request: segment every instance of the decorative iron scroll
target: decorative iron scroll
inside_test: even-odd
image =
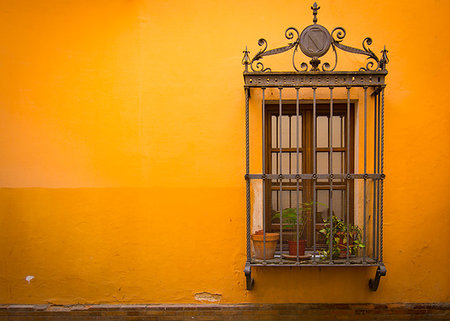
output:
[[[290,27],[285,32],[285,37],[289,40],[295,40],[283,47],[267,50],[268,44],[266,40],[262,38],[258,40],[258,44],[261,48],[259,52],[251,59],[249,57],[249,50],[245,49],[242,63],[245,67],[245,72],[249,72],[249,66],[252,72],[270,72],[271,68],[266,68],[260,60],[265,56],[274,55],[289,51],[293,49],[292,60],[292,64],[295,71],[320,71],[319,67],[321,63],[319,58],[325,55],[331,47],[334,53],[335,59],[333,67],[327,62],[322,63],[321,68],[322,71],[334,71],[337,65],[338,57],[336,48],[348,52],[367,56],[368,61],[365,67],[361,67],[358,71],[375,71],[386,70],[386,64],[389,62],[386,47],[381,52],[381,58],[378,58],[376,54],[368,47],[372,44],[372,38],[366,37],[362,43],[362,49],[352,47],[342,44],[342,42],[346,35],[345,29],[341,27],[334,28],[330,34],[326,28],[317,23],[317,13],[320,8],[315,2],[311,8],[313,11],[313,24],[307,27],[300,33],[296,28]],[[311,69],[306,62],[302,62],[299,69],[295,62],[295,55],[299,50],[312,59],[310,61]]]

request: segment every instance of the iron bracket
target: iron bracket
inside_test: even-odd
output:
[[[376,274],[374,279],[370,279],[369,282],[369,286],[370,290],[375,291],[377,291],[381,277],[381,276],[385,276],[387,271],[386,268],[382,262],[378,267],[376,271]]]
[[[254,280],[251,276],[251,267],[250,262],[246,262],[245,266],[244,271],[246,278],[246,289],[248,290],[252,290],[254,285]]]

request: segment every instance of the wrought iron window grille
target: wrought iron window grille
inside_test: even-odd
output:
[[[362,50],[343,44],[347,32],[341,27],[336,27],[330,32],[317,22],[318,6],[315,2],[312,7],[313,24],[308,26],[300,33],[296,28],[290,27],[284,32],[289,43],[285,46],[268,50],[268,42],[262,38],[257,42],[261,49],[252,59],[246,47],[242,58],[246,109],[246,250],[247,258],[244,271],[246,276],[248,290],[252,290],[254,281],[250,274],[253,266],[372,266],[377,267],[374,279],[369,280],[369,288],[376,292],[381,276],[387,275],[383,260],[383,219],[384,157],[384,97],[386,66],[389,62],[386,47],[382,50],[379,58],[369,47],[373,40],[367,36],[362,42]],[[250,173],[250,95],[252,90],[261,97],[262,173]],[[252,227],[258,218],[252,216],[253,207],[259,206],[251,201],[251,183],[258,181],[262,186],[262,226],[263,258],[257,258],[252,247]],[[367,63],[356,71],[335,71],[338,63],[338,50],[354,54],[367,56]],[[262,63],[264,57],[285,53],[292,50],[292,66],[294,71],[274,71]],[[285,254],[286,220],[283,213],[288,208],[297,220],[289,222],[297,246],[296,255],[290,256]],[[268,257],[268,236],[271,219],[277,215],[279,240],[273,257]],[[327,221],[318,222],[318,189],[328,192]],[[320,115],[327,118],[328,148],[317,147],[318,136],[324,134],[318,131],[318,119]],[[299,230],[309,218],[307,255],[301,256],[299,252]],[[356,91],[360,98],[359,117],[363,117],[363,130],[355,131],[357,120],[350,120],[358,102],[350,96]],[[342,145],[334,148],[333,125],[338,114],[341,120],[340,134]],[[327,154],[328,173],[320,173],[318,156],[320,152]],[[300,191],[305,193],[310,209],[300,224],[304,209],[299,199]],[[329,92],[326,102],[328,110],[322,111],[324,101],[317,98],[317,90],[328,88]],[[295,206],[283,207],[282,196],[289,191],[289,204],[293,203],[291,194],[296,193]],[[333,167],[334,153],[341,153],[341,170],[336,172]],[[331,50],[334,55],[334,65],[319,59]],[[302,115],[309,115],[309,122],[302,121],[309,128],[299,136]],[[279,94],[277,102],[266,100],[266,90]],[[321,244],[318,238],[318,226],[329,234]],[[289,171],[282,171],[283,155],[289,155]],[[298,63],[296,55],[301,52],[310,59],[309,64],[305,62]],[[373,122],[368,126],[368,103],[370,98],[374,104],[370,118]],[[341,100],[333,96],[333,90],[342,89],[346,94]],[[341,190],[342,202],[336,200],[333,204],[333,190]],[[352,242],[359,243],[352,234],[359,230],[361,244],[355,249]],[[283,132],[282,126],[285,119],[289,119],[289,134]],[[267,144],[268,136],[274,136],[275,147]],[[267,204],[274,194],[279,205]],[[339,203],[340,219],[335,214],[335,203]],[[288,89],[295,93],[286,99],[283,95]],[[355,139],[363,140],[363,147],[357,148]],[[299,141],[307,141],[310,147],[303,149]],[[296,161],[295,171],[291,167],[291,156]],[[307,159],[308,166],[299,165],[301,159]],[[288,138],[289,146],[283,146],[283,137]],[[336,237],[339,225],[342,229],[340,236]],[[359,193],[360,197],[349,197],[354,193]],[[276,163],[276,170],[267,171]],[[349,215],[358,212],[358,219]],[[358,167],[351,164],[362,160]],[[344,247],[339,237],[346,239]],[[373,148],[369,153],[369,140]],[[273,113],[268,114],[270,104]],[[291,140],[297,143],[291,147]],[[273,111],[274,103],[277,111]]]

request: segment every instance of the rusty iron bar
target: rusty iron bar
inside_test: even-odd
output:
[[[377,262],[379,259],[380,245],[379,241],[380,231],[380,181],[381,180],[377,179],[377,201],[376,199],[377,205],[377,236],[376,234],[377,239],[376,244],[377,242],[377,252],[376,256]],[[377,155],[378,153],[377,160],[377,174],[380,174],[380,120],[380,111],[381,107],[380,94],[379,91],[377,95],[378,106],[377,111],[378,111],[377,115],[378,119],[377,130]]]
[[[296,150],[296,172],[297,176],[300,172],[299,167],[299,110],[299,88],[296,88],[296,145],[297,143]],[[296,210],[297,214],[296,229],[296,241],[297,243],[296,248],[297,252],[296,255],[296,260],[298,264],[299,262],[299,247],[300,249],[299,242],[299,180],[297,177],[296,182]],[[304,223],[305,225],[304,219],[302,213],[302,229],[304,229]]]
[[[350,169],[350,91],[351,87],[347,87],[347,116],[346,120],[347,124],[347,131],[346,144],[347,148],[346,157],[346,175],[347,173],[346,180],[346,206],[347,240],[347,249],[346,247],[347,253],[347,259],[346,263],[349,264],[350,253],[349,242],[349,224],[350,219],[349,214],[350,208],[349,204],[350,200],[349,192],[350,194],[350,183],[349,179]]]
[[[382,104],[381,102],[381,159],[380,164],[381,170],[381,174],[384,175],[384,86],[381,93]],[[383,262],[383,200],[384,184],[384,180],[381,180],[380,195],[380,261]]]
[[[330,150],[329,155],[329,166],[328,170],[330,175],[329,176],[329,182],[330,186],[329,195],[329,201],[330,207],[329,205],[330,228],[330,245],[329,243],[330,264],[333,264],[333,244],[334,240],[333,233],[333,158],[333,139],[332,141],[333,133],[333,87],[330,87],[330,112],[329,121],[328,128],[329,126],[328,133],[328,145]]]
[[[372,244],[373,258],[376,258],[376,238],[377,228],[376,230],[377,223],[376,210],[377,212],[376,206],[377,184],[377,180],[372,180],[373,184],[373,197],[372,201],[373,205],[372,216],[373,219],[372,224]],[[378,121],[377,116],[377,94],[374,97],[374,165],[373,163],[374,168],[373,172],[377,174],[377,138],[376,140],[377,134],[377,125]]]
[[[264,177],[266,169],[265,158],[265,152],[266,154],[265,147],[265,88],[262,88],[262,143],[262,171],[263,177]],[[263,251],[264,263],[266,260],[266,226],[265,221],[266,213],[265,188],[266,182],[264,178],[262,181],[262,200],[263,198],[262,204],[263,210],[262,208],[263,216]]]
[[[312,178],[317,177],[316,170],[316,87],[313,87],[313,113],[312,118],[313,116],[313,145],[312,143],[313,151],[313,171]],[[316,179],[313,179],[312,183],[313,187],[312,186],[313,198],[313,263],[316,264],[316,258],[317,254],[316,247],[316,213],[317,209],[316,198]]]
[[[250,231],[250,219],[251,221],[250,212],[251,201],[250,198],[250,181],[249,177],[250,167],[250,159],[249,155],[250,151],[249,140],[249,107],[250,89],[246,87],[245,92],[245,124],[246,130],[245,128],[246,138],[246,179],[246,214],[247,218],[246,233],[246,244],[247,248],[246,250],[247,258],[247,262],[251,262]]]
[[[282,88],[279,88],[279,143],[279,179],[280,185],[279,192],[279,196],[280,224],[280,263],[282,263],[283,249],[283,235],[282,231],[283,225],[283,219],[282,210],[283,212],[282,203],[282,167],[282,147],[283,149],[282,142]]]
[[[366,177],[367,173],[367,87],[364,87],[364,174]],[[367,215],[366,211],[367,205],[366,207],[366,202],[367,194],[366,196],[367,184],[367,179],[365,176],[364,180],[363,193],[364,193],[363,208],[363,242],[364,246],[363,251],[363,262],[367,261],[366,260],[366,250],[367,246],[366,239],[366,228],[367,220],[366,215]]]

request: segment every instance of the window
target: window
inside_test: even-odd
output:
[[[377,266],[376,278],[369,282],[371,290],[376,290],[381,276],[386,273],[383,261],[384,105],[384,92],[388,58],[386,49],[382,50],[379,58],[369,47],[373,40],[367,36],[362,42],[362,49],[343,45],[346,32],[342,27],[336,27],[330,32],[324,26],[317,24],[318,5],[313,3],[313,24],[305,27],[301,32],[292,27],[285,30],[285,36],[288,41],[286,45],[271,49],[264,37],[258,40],[259,51],[251,58],[249,50],[245,49],[243,58],[246,122],[246,182],[247,258],[245,269],[247,289],[252,289],[251,266]],[[341,51],[366,57],[368,61],[360,68],[344,71],[335,71],[338,63],[338,55]],[[292,53],[290,60],[294,71],[273,71],[262,62],[264,57],[282,55]],[[262,115],[261,141],[254,138],[260,134],[249,130],[255,115]],[[302,216],[302,243],[295,240],[300,237],[299,229],[300,203]],[[262,160],[255,161],[255,151],[261,147]],[[265,89],[274,97],[277,101],[265,100]],[[253,168],[262,172],[251,172],[250,162],[258,164]],[[293,242],[297,248],[296,255],[292,255],[291,246]],[[289,254],[285,246],[288,239],[295,239],[289,245]],[[252,226],[262,226],[262,230],[252,230]],[[310,58],[309,64],[303,59],[302,54]],[[300,246],[305,254],[300,259]],[[259,220],[263,224],[255,225]]]
[[[299,104],[299,113],[297,121],[295,102],[284,102],[282,106],[281,129],[281,157],[280,153],[280,130],[279,101],[267,101],[265,111],[266,152],[265,173],[278,174],[299,174],[314,173],[313,140],[313,105],[309,103]],[[311,180],[300,180],[297,200],[297,179],[284,179],[280,199],[280,183],[278,179],[266,180],[265,193],[265,224],[266,232],[276,232],[280,230],[279,219],[273,219],[274,214],[287,208],[296,208],[297,204],[301,207],[303,203],[313,203],[315,191],[316,217],[315,233],[311,211],[309,212],[303,237],[307,242],[307,249],[312,249],[315,234],[316,243],[318,248],[326,247],[325,240],[319,231],[324,227],[323,220],[329,216],[330,196],[331,191],[329,179],[317,179],[316,184],[312,184]],[[316,104],[316,136],[315,161],[318,174],[343,174],[354,171],[354,104],[350,104],[350,131],[347,130],[347,103],[333,103],[333,119],[330,124],[330,102]],[[347,201],[347,183],[349,194],[349,217],[352,224],[354,216],[353,182],[341,178],[332,180],[333,206],[332,214],[345,221]],[[295,229],[284,226],[286,240],[295,240],[296,235]],[[329,136],[330,127],[333,131],[331,145]],[[347,168],[347,153],[349,157],[349,172]],[[347,133],[351,134],[347,144]],[[298,127],[298,145],[297,142],[297,123]],[[330,152],[332,158],[330,163]]]

